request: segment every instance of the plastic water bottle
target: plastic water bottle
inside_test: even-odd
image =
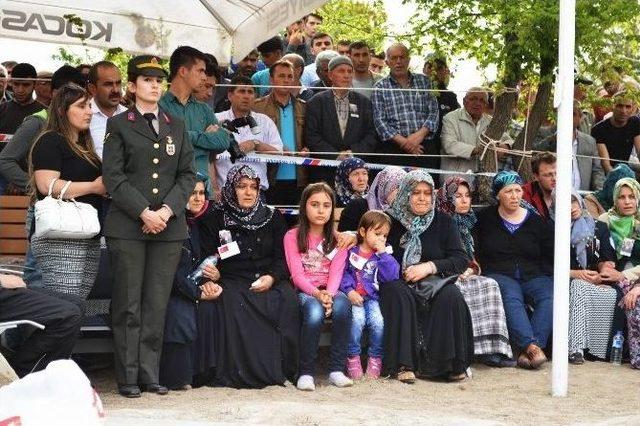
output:
[[[217,265],[219,259],[219,255],[215,254],[207,257],[201,263],[190,275],[189,273],[188,279],[192,281],[196,281],[203,276],[203,272],[206,266],[213,266]]]
[[[621,365],[622,357],[622,351],[624,339],[622,331],[617,331],[616,335],[613,338],[612,345],[611,349],[610,362],[615,365]]]

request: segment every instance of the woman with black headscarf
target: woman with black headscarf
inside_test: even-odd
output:
[[[183,243],[180,261],[174,279],[165,319],[165,324],[163,346],[160,363],[160,384],[174,390],[186,390],[190,388],[194,374],[192,346],[197,336],[197,311],[200,303],[217,298],[221,291],[220,287],[205,277],[199,280],[192,280],[188,277],[197,269],[200,262],[200,250],[201,234],[200,229],[201,219],[206,216],[212,205],[208,200],[206,190],[208,178],[197,172],[195,186],[189,198],[186,208],[186,215],[188,227],[188,237]]]
[[[283,240],[286,229],[285,222],[279,212],[263,204],[259,197],[260,180],[254,170],[246,165],[236,165],[229,170],[221,196],[222,200],[202,221],[202,258],[218,253],[221,259],[206,275],[223,289],[214,303],[216,307],[215,324],[210,324],[215,330],[215,373],[210,384],[240,388],[260,388],[272,385],[283,385],[286,379],[295,383],[298,362],[299,310],[295,293],[288,280],[289,274],[284,255]]]

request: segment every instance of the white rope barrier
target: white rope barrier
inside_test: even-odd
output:
[[[249,163],[268,163],[285,164],[301,166],[324,167],[338,167],[341,161],[324,159],[298,157],[275,154],[262,154],[250,153],[238,160]],[[475,173],[470,171],[464,172],[437,169],[418,167],[410,167],[387,164],[367,163],[367,168],[377,170],[381,170],[390,166],[401,167],[406,170],[420,169],[432,174],[446,174],[493,177],[496,173],[480,172]],[[228,153],[218,154],[217,159],[229,159],[230,157]]]

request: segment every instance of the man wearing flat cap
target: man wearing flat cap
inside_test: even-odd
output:
[[[351,59],[346,56],[335,56],[328,63],[328,77],[331,81],[334,88],[317,94],[307,102],[307,111],[305,125],[306,142],[311,152],[335,152],[335,155],[324,157],[327,158],[341,160],[355,153],[360,157],[360,153],[375,152],[378,143],[374,127],[371,101],[365,96],[351,90],[354,70]],[[310,168],[311,181],[324,180],[331,184],[333,180],[333,170],[322,167]]]
[[[135,104],[129,110],[108,119],[103,154],[103,180],[112,201],[106,217],[103,232],[106,237],[114,278],[111,313],[114,338],[116,379],[119,393],[126,397],[139,397],[142,390],[163,395],[169,391],[159,383],[159,362],[162,345],[165,314],[174,276],[180,256],[182,243],[187,237],[185,206],[195,184],[193,147],[188,138],[183,121],[170,115],[158,105],[162,90],[162,81],[167,76],[157,56],[143,55],[130,60],[128,66],[128,90],[135,96]]]

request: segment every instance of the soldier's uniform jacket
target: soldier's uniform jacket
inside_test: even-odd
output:
[[[184,240],[187,236],[187,227],[185,215],[185,206],[195,185],[195,176],[193,148],[188,139],[183,121],[168,114],[159,108],[158,117],[159,131],[156,137],[145,119],[136,108],[131,109],[108,119],[104,146],[103,163],[103,178],[107,191],[113,199],[106,217],[103,234],[108,237],[139,240],[166,241]],[[139,216],[148,207],[153,210],[160,208],[164,203],[175,213],[168,222],[165,230],[158,234],[143,234],[142,229],[143,223]]]

